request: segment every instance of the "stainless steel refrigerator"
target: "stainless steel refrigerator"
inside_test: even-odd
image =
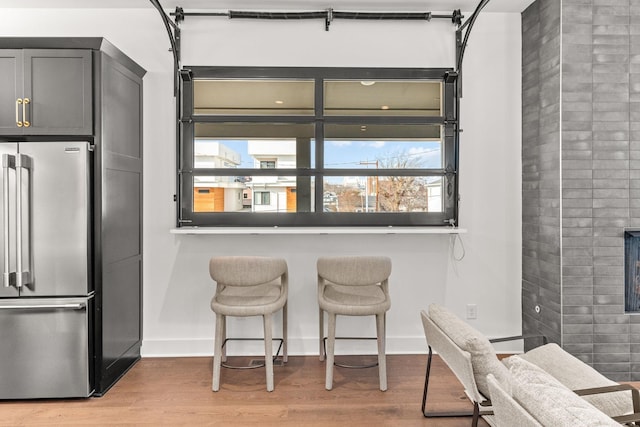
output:
[[[142,196],[143,192],[143,68],[103,37],[0,37],[0,160],[3,166],[0,176],[0,192],[3,200],[0,212],[0,270],[0,399],[51,398],[102,396],[140,359],[142,342],[143,216]]]
[[[2,157],[2,209],[0,213],[3,237],[0,251],[2,266],[2,285],[0,289],[0,399],[87,397],[93,393],[93,347],[91,341],[93,322],[94,289],[92,289],[91,194],[92,145],[88,142],[42,142],[0,143],[0,153]]]

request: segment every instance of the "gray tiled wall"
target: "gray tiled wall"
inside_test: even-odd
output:
[[[588,363],[593,364],[594,342],[593,302],[594,296],[594,202],[594,132],[593,119],[594,108],[593,17],[591,1],[562,1],[562,74],[563,78],[562,93],[562,131],[561,136],[563,157],[562,170],[562,219],[563,239],[562,243],[563,285],[563,348]]]
[[[523,96],[522,187],[523,195],[523,333],[541,333],[557,343],[561,341],[560,242],[560,103],[560,2],[551,0],[538,0],[523,13],[523,57],[522,62]],[[536,307],[543,309],[536,313]]]
[[[543,333],[572,353],[614,380],[640,380],[640,315],[624,314],[624,228],[640,228],[640,0],[538,0],[523,13],[523,324],[525,331]],[[539,315],[533,310],[536,305],[542,307]]]

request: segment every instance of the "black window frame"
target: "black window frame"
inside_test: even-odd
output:
[[[240,227],[307,226],[458,226],[459,129],[458,113],[459,109],[458,74],[451,68],[353,68],[331,67],[224,67],[192,66],[181,69],[178,116],[177,179],[177,226],[219,227],[232,226]],[[212,122],[275,123],[312,124],[315,128],[315,167],[284,169],[255,169],[249,168],[227,169],[194,168],[195,124]],[[324,124],[340,124],[377,125],[386,124],[441,125],[444,162],[442,169],[330,169],[323,166]],[[315,212],[264,213],[228,212],[193,212],[193,181],[195,176],[290,176],[315,178]],[[313,79],[315,83],[315,113],[311,115],[257,115],[253,116],[205,115],[194,115],[193,94],[194,82],[199,79]],[[360,213],[323,211],[323,176],[437,176],[443,178],[443,212],[378,212]],[[325,80],[438,80],[442,82],[442,116],[343,116],[323,115],[323,93]]]

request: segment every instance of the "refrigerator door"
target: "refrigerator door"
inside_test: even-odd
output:
[[[17,269],[22,271],[17,280],[21,296],[81,296],[89,294],[89,226],[90,222],[89,195],[89,144],[85,142],[41,142],[37,143],[19,143],[17,161],[17,185],[21,188],[17,196],[18,228],[21,232],[15,248],[20,255],[16,260]]]
[[[92,298],[21,298],[0,300],[0,360],[2,364],[0,371],[0,399],[87,397],[93,392],[90,380],[90,367],[89,334],[91,306],[94,302]]]
[[[2,163],[2,172],[0,175],[0,190],[2,193],[2,207],[0,210],[0,233],[2,233],[2,245],[0,245],[0,262],[2,265],[2,277],[0,285],[0,298],[5,297],[13,297],[18,296],[18,290],[15,286],[16,259],[15,254],[16,236],[15,219],[15,189],[16,183],[15,160],[17,152],[17,144],[13,143],[0,143],[0,155]]]

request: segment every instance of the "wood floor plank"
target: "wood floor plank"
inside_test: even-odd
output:
[[[389,355],[387,361],[389,389],[385,392],[378,391],[377,368],[361,369],[334,368],[334,389],[328,392],[324,387],[324,364],[315,357],[290,356],[287,365],[274,367],[275,390],[270,393],[266,391],[264,368],[245,370],[222,369],[220,392],[211,392],[212,358],[146,358],[141,360],[102,398],[60,400],[0,401],[0,426],[159,426],[350,426],[398,426],[469,427],[471,418],[425,419],[420,410],[426,363],[426,355]],[[433,410],[458,410],[471,409],[471,405],[464,395],[462,387],[440,359],[436,356],[432,365],[429,400]],[[248,363],[248,358],[234,358],[234,363]],[[360,358],[350,358],[349,364],[365,361]],[[482,420],[480,425],[486,427]]]

